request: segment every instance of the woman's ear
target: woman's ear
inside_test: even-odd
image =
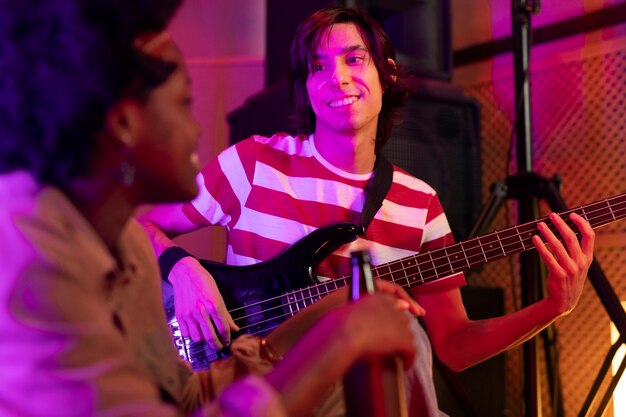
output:
[[[392,58],[388,58],[387,60],[390,65],[395,68],[397,68],[397,66],[395,62]],[[395,74],[392,76],[392,80],[395,82],[397,80],[397,76]]]
[[[141,111],[140,107],[136,101],[131,99],[123,99],[110,109],[105,118],[105,127],[107,131],[113,139],[118,141],[121,146],[134,148],[138,130],[141,124]]]

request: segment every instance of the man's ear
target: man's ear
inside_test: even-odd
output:
[[[397,68],[397,66],[395,62],[392,58],[388,58],[387,60],[390,65],[395,68]],[[393,74],[392,79],[395,82],[397,80],[397,76]]]
[[[137,134],[142,122],[141,106],[135,100],[129,99],[123,99],[112,107],[107,114],[105,120],[107,131],[113,139],[118,141],[123,146],[130,147],[134,147]]]

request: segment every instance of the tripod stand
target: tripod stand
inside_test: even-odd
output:
[[[539,9],[539,0],[512,0],[512,21],[514,46],[515,98],[516,102],[517,174],[493,184],[491,196],[479,215],[478,219],[470,234],[470,238],[483,234],[505,199],[516,199],[518,203],[518,222],[524,223],[539,218],[539,200],[544,199],[554,212],[566,211],[566,206],[559,192],[561,177],[546,179],[532,172],[532,148],[529,70],[530,35],[531,12],[536,14]],[[588,276],[599,297],[620,335],[617,342],[611,347],[579,415],[588,416],[595,404],[602,382],[619,347],[626,343],[626,314],[597,261],[593,259]],[[523,345],[523,352],[525,417],[542,416],[538,345],[534,337]],[[521,296],[523,308],[531,304],[544,296],[545,270],[536,251],[520,253]],[[560,417],[564,414],[558,368],[558,354],[554,341],[554,329],[552,325],[541,333],[544,339],[545,357],[554,415]],[[597,417],[602,415],[626,366],[624,359],[598,406]]]

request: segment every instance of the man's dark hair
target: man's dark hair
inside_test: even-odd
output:
[[[291,47],[288,72],[290,95],[294,109],[293,120],[299,130],[305,133],[311,133],[315,130],[316,118],[311,106],[306,86],[307,79],[312,70],[313,59],[324,32],[334,24],[348,23],[356,26],[377,69],[383,90],[382,109],[378,119],[376,142],[376,152],[380,151],[389,138],[393,127],[400,121],[401,111],[412,90],[408,75],[400,68],[389,63],[388,59],[396,59],[395,52],[391,41],[377,21],[359,8],[327,7],[314,13],[301,24],[296,31]]]
[[[86,173],[91,158],[96,149],[95,133],[104,129],[105,113],[125,95],[144,99],[148,92],[165,81],[174,70],[175,65],[144,55],[132,46],[138,35],[164,30],[182,0],[0,0],[0,117],[0,173],[22,170],[28,171],[41,183],[49,183],[61,186],[71,179]]]

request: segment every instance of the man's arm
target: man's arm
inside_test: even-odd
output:
[[[550,219],[557,227],[563,239],[562,244],[545,224],[540,223],[539,228],[546,241],[545,245],[538,236],[533,236],[533,241],[548,270],[547,293],[545,298],[519,311],[500,317],[483,320],[473,321],[468,318],[458,289],[437,294],[420,296],[418,300],[428,313],[424,319],[435,351],[440,359],[453,370],[462,370],[508,349],[527,341],[560,317],[569,314],[578,302],[592,260],[595,235],[588,223],[580,216],[574,214],[570,217],[583,235],[580,244],[574,233],[558,215],[551,215]]]
[[[219,349],[230,343],[231,330],[238,330],[224,303],[223,299],[212,276],[200,264],[194,257],[184,257],[175,264],[167,278],[174,288],[174,297],[175,313],[183,336],[190,337],[196,341],[205,340],[213,349]],[[199,227],[190,221],[184,214],[182,210],[182,204],[169,204],[155,207],[138,218],[149,237],[157,257],[161,255],[164,250],[175,245],[171,239],[179,235],[199,229]],[[211,323],[215,323],[215,329]]]

